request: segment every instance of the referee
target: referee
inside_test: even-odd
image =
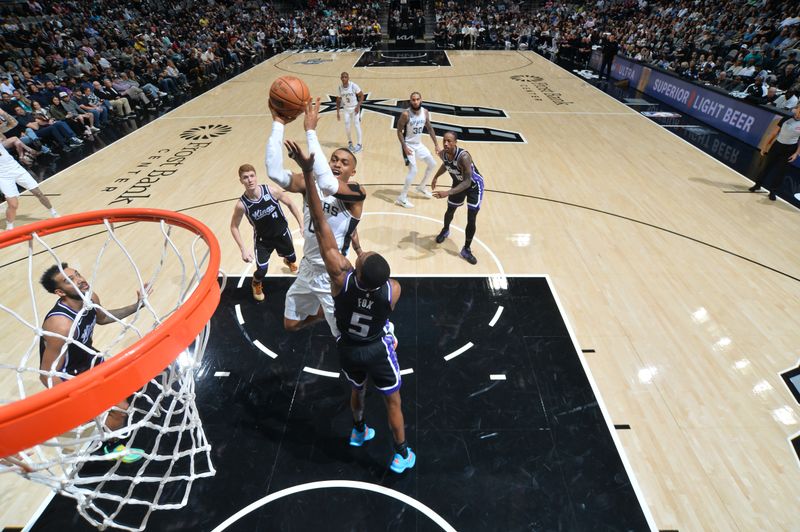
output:
[[[765,159],[762,170],[756,174],[754,185],[749,188],[749,192],[756,192],[762,185],[769,190],[769,200],[776,201],[776,191],[780,188],[784,175],[784,167],[793,163],[800,153],[800,146],[797,142],[800,138],[800,106],[793,108],[793,115],[781,119],[760,153]],[[773,178],[769,179],[771,173]]]

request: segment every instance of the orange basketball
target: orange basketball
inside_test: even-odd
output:
[[[291,76],[283,76],[276,79],[271,86],[269,96],[269,100],[273,108],[280,114],[286,118],[292,119],[304,112],[307,103],[311,100],[310,92],[307,86],[301,79]]]

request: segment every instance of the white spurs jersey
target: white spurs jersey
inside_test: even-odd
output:
[[[422,135],[425,130],[425,126],[429,112],[421,106],[419,110],[416,114],[409,106],[408,113],[409,119],[405,127],[405,138],[406,144],[422,144]]]
[[[332,196],[324,197],[317,185],[316,191],[320,196],[324,215],[335,237],[338,249],[342,251],[345,246],[349,246],[350,239],[347,234],[353,217],[342,201]],[[304,226],[303,231],[304,241],[303,252],[305,257],[312,263],[318,265],[324,265],[312,221],[307,201],[304,196]]]
[[[347,87],[340,84],[338,90],[342,105],[345,110],[354,110],[358,103],[358,99],[357,94],[362,91],[359,86],[350,80]]]

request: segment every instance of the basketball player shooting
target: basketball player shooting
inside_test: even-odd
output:
[[[266,148],[266,164],[269,178],[287,191],[301,193],[304,197],[303,220],[304,255],[301,260],[297,278],[287,293],[284,311],[284,328],[289,331],[296,331],[325,318],[334,336],[339,335],[334,316],[334,303],[330,293],[330,280],[325,268],[315,236],[315,230],[308,208],[308,198],[315,193],[321,198],[327,222],[335,236],[339,252],[346,255],[351,242],[357,254],[361,252],[356,231],[366,196],[362,186],[348,181],[356,172],[357,159],[354,154],[344,147],[334,150],[327,164],[315,131],[319,117],[320,98],[315,101],[309,101],[305,108],[304,123],[310,153],[315,154],[313,169],[316,182],[312,189],[308,189],[302,173],[294,173],[284,168],[282,157],[284,125],[293,119],[287,119],[270,106],[273,118],[273,127]]]
[[[335,318],[341,334],[337,339],[337,349],[343,373],[351,385],[351,407],[355,424],[350,437],[350,446],[359,447],[375,436],[375,430],[366,425],[364,415],[366,383],[368,376],[383,395],[390,427],[393,433],[395,454],[390,465],[392,471],[399,473],[414,466],[416,457],[406,442],[400,392],[402,381],[395,351],[396,342],[391,332],[390,315],[400,297],[400,284],[390,277],[390,266],[382,256],[374,252],[362,252],[357,258],[355,268],[345,256],[341,254],[334,233],[329,225],[319,195],[308,194],[308,207],[315,229],[315,236],[330,279],[331,294],[335,303]],[[289,154],[301,167],[308,191],[316,187],[313,176],[314,155],[305,156],[297,143],[286,141]]]

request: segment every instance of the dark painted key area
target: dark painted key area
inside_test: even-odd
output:
[[[396,491],[418,501],[459,531],[598,530],[648,530],[646,520],[545,278],[511,277],[504,282],[483,277],[457,278],[399,278],[403,292],[392,319],[396,327],[400,368],[414,372],[403,376],[402,394],[408,442],[417,455],[416,467],[398,476],[387,468],[394,452],[381,395],[371,389],[367,396],[366,421],[378,434],[360,449],[347,445],[352,423],[346,381],[303,371],[307,367],[338,373],[335,345],[325,322],[293,335],[281,328],[285,293],[293,279],[286,277],[265,280],[266,301],[257,304],[251,299],[249,282],[236,289],[236,279],[230,279],[212,323],[211,337],[197,381],[197,401],[213,452],[216,477],[196,480],[186,509],[153,512],[147,530],[166,531],[209,531],[249,504],[279,490],[319,481],[356,481],[394,490],[381,493],[343,486],[300,491],[271,502],[238,519],[228,531],[431,531],[443,529],[419,508],[390,495]],[[32,529],[37,531],[92,530],[77,514],[72,500],[57,495]],[[252,344],[255,339],[279,356],[274,359]],[[473,346],[448,361],[443,359],[471,342]],[[239,325],[234,307],[240,303],[244,326]],[[503,310],[494,327],[489,325],[501,305]],[[505,375],[506,380],[490,380],[490,375]],[[230,372],[229,376],[214,376],[215,372]]]

